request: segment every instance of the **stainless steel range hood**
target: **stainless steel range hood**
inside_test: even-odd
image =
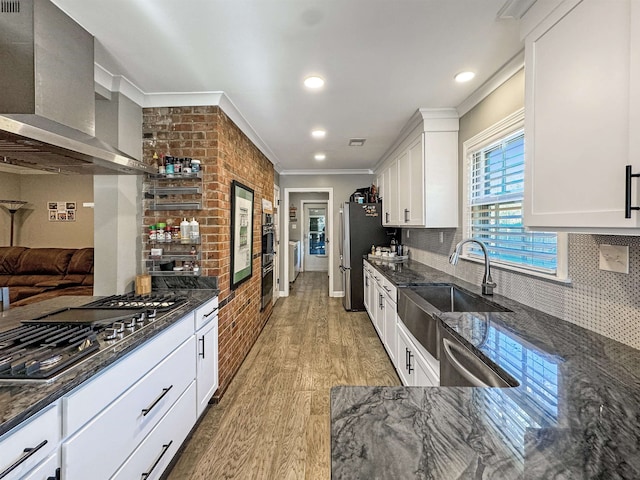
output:
[[[109,145],[95,137],[94,41],[91,35],[48,0],[0,0],[0,115],[0,162],[59,173],[104,174],[139,174],[153,171],[151,167]]]

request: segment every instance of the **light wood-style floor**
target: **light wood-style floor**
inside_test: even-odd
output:
[[[270,319],[218,405],[210,406],[169,476],[168,480],[272,479],[283,480],[320,479],[330,479],[330,440],[329,391],[333,385],[400,385],[399,380],[365,312],[345,312],[340,298],[328,298],[328,280],[326,272],[304,272],[292,286],[290,296],[279,300]]]

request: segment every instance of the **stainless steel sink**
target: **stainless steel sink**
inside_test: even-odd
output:
[[[424,346],[426,350],[439,360],[441,344],[440,339],[439,322],[435,314],[443,312],[509,312],[510,310],[494,303],[482,297],[463,290],[452,284],[432,284],[424,285],[409,286],[398,288],[398,314],[401,320],[416,339]]]
[[[505,312],[510,310],[494,303],[480,296],[465,291],[452,284],[437,284],[432,285],[426,285],[405,287],[427,302],[437,310],[441,312]]]

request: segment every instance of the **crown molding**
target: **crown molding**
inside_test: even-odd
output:
[[[418,130],[422,132],[428,132],[459,131],[459,115],[456,108],[418,108],[411,117],[402,129],[396,139],[378,161],[373,169],[376,173],[402,144],[410,137],[416,134]]]
[[[281,176],[296,175],[371,175],[374,173],[372,169],[326,169],[328,170],[320,169],[309,169],[307,170],[284,170],[279,172]]]
[[[94,80],[97,86],[112,93],[119,93],[125,96],[138,105],[142,107],[145,100],[145,93],[132,82],[122,75],[115,75],[97,63],[94,63]],[[98,88],[95,89],[104,96],[107,96]]]
[[[125,77],[121,75],[115,75],[95,62],[94,67],[94,78],[96,86],[96,93],[109,99],[109,92],[116,92],[124,95],[142,108],[151,108],[183,106],[219,106],[223,111],[268,159],[277,171],[280,164],[279,159],[255,130],[225,93],[221,91],[191,92],[173,92],[145,93]]]
[[[467,113],[524,67],[524,48],[506,63],[483,84],[461,103],[456,109],[460,117]]]

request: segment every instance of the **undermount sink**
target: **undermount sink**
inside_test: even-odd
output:
[[[409,289],[436,309],[442,312],[509,312],[510,310],[494,303],[480,296],[465,291],[452,284],[435,284],[431,285],[411,286],[405,288]]]

